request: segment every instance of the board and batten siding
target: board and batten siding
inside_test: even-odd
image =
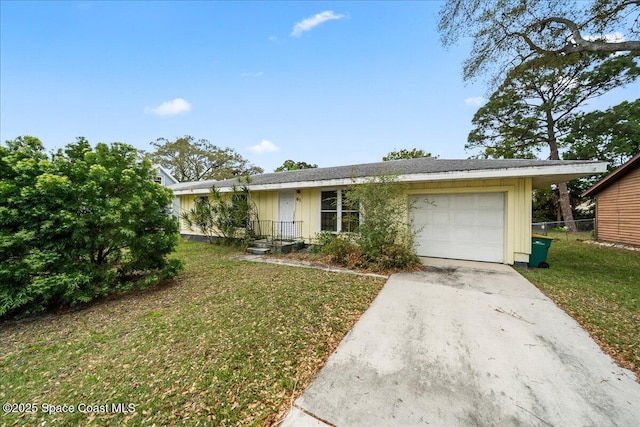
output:
[[[600,241],[640,246],[640,168],[636,168],[596,195],[596,239]]]
[[[310,244],[319,229],[319,189],[302,189],[295,191],[295,221],[301,221],[303,238]],[[251,199],[256,205],[258,212],[258,218],[261,220],[279,221],[279,191],[252,191],[250,194]]]
[[[319,218],[315,218],[312,212],[319,207],[319,191],[315,189],[306,189],[296,194],[296,202],[295,211],[296,221],[302,221],[303,233],[305,240],[309,240],[309,236],[314,237],[316,233],[311,231],[319,227],[318,224]],[[259,220],[278,221],[279,195],[279,191],[251,191],[250,198],[256,207]],[[186,212],[194,207],[196,198],[203,195],[179,195],[181,212]],[[198,229],[189,230],[181,219],[180,221],[180,230],[182,234],[197,235],[203,235]]]
[[[195,199],[199,196],[189,195],[178,195],[180,209],[179,224],[180,233],[183,234],[204,235],[196,228],[192,229],[194,230],[189,229],[184,221],[181,217],[183,213],[190,211],[195,205]]]
[[[250,192],[250,200],[255,204],[259,220],[277,220],[278,216],[278,191],[263,191],[261,192]]]
[[[505,240],[504,244],[505,252],[504,260],[508,265],[517,262],[527,262],[531,251],[531,226],[532,182],[531,178],[509,178],[509,179],[463,180],[409,183],[405,192],[406,197],[413,194],[452,194],[475,193],[505,193]],[[320,193],[325,188],[309,188],[296,190],[295,219],[302,222],[302,236],[307,243],[313,242],[316,236],[320,231]],[[252,191],[250,196],[258,210],[259,219],[278,221],[278,191]],[[194,205],[195,195],[181,195],[180,200],[182,211],[190,210]],[[181,232],[185,234],[200,234],[198,230],[188,230],[181,223]]]
[[[296,194],[296,220],[302,222],[302,236],[307,243],[312,243],[320,229],[320,190],[316,188],[311,188],[307,189],[301,189],[300,193]]]
[[[250,192],[250,199],[254,202],[258,212],[258,218],[262,220],[277,220],[278,208],[278,191],[264,191],[260,192]],[[195,200],[199,197],[206,196],[204,195],[179,195],[181,213],[187,212],[195,206]],[[191,229],[188,228],[182,219],[180,219],[180,231],[182,234],[195,235],[204,235],[197,228]]]

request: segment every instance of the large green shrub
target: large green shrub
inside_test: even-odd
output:
[[[25,136],[0,145],[0,316],[11,314],[28,314],[46,309],[76,304],[117,290],[130,288],[134,280],[147,285],[174,273],[179,267],[177,261],[168,262],[166,258],[178,242],[177,221],[167,210],[172,200],[172,192],[154,182],[152,165],[147,161],[140,161],[137,150],[126,144],[97,144],[94,149],[83,137],[52,155],[45,154],[43,145],[37,138]]]

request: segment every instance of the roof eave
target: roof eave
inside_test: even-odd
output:
[[[592,162],[590,163],[585,163],[566,165],[541,166],[513,168],[461,171],[432,174],[415,174],[398,177],[400,181],[411,182],[453,180],[457,180],[523,178],[529,177],[533,179],[533,188],[540,188],[555,183],[579,178],[604,172],[607,166],[607,162]]]
[[[533,188],[538,188],[555,183],[601,173],[606,171],[607,162],[591,162],[567,165],[539,166],[530,167],[456,171],[433,173],[423,173],[399,175],[396,179],[400,182],[424,182],[435,181],[489,179],[520,178],[529,177],[533,178]],[[371,175],[366,177],[330,179],[326,180],[299,181],[269,184],[249,184],[250,191],[260,191],[330,187],[337,187],[363,183],[373,178]],[[205,188],[190,188],[179,190],[174,190],[174,195],[191,195],[206,194],[210,191],[210,187]],[[228,192],[232,191],[231,187],[220,187],[220,192]]]
[[[639,153],[605,177],[581,194],[581,197],[588,197],[593,196],[597,194],[605,189],[614,183],[625,175],[632,170],[634,165],[640,165],[640,153]]]

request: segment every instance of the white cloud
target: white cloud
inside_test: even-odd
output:
[[[251,73],[249,72],[245,72],[241,73],[241,77],[246,78],[250,77],[255,78],[260,77],[264,74],[261,70],[260,72]]]
[[[595,36],[591,35],[584,36],[584,39],[590,41],[599,40],[603,40],[608,43],[622,42],[626,41],[625,36],[620,32],[616,32],[612,33]]]
[[[309,31],[315,27],[327,21],[333,20],[337,20],[345,18],[346,16],[342,14],[336,14],[333,10],[329,10],[317,14],[311,17],[305,19],[295,24],[291,33],[290,36],[295,37],[299,37],[305,32]]]
[[[602,40],[608,43],[617,43],[626,41],[626,37],[620,32],[615,32],[613,33],[605,34],[596,36],[588,35],[584,36],[584,39],[588,41]],[[624,55],[626,52],[622,51],[613,53],[613,55],[616,56]]]
[[[580,82],[576,79],[567,77],[560,77],[557,82],[554,86],[556,87],[560,87],[561,85],[567,88],[568,89],[572,89],[577,87],[579,83]],[[549,89],[545,87],[545,90],[549,90]]]
[[[279,149],[276,145],[269,141],[265,139],[263,139],[260,144],[259,144],[249,147],[249,150],[253,152],[253,153],[260,154],[268,152],[274,152],[278,150]]]
[[[464,101],[466,105],[479,107],[480,106],[485,102],[484,98],[480,96],[476,97],[470,97],[465,99]]]
[[[146,113],[151,113],[160,116],[164,116],[175,115],[187,112],[191,110],[191,104],[185,100],[181,98],[177,98],[170,101],[166,101],[154,108],[146,107],[145,110]]]

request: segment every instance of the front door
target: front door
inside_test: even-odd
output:
[[[279,191],[279,198],[278,221],[276,233],[280,238],[287,239],[291,239],[295,237],[295,193],[293,190],[289,191]]]

